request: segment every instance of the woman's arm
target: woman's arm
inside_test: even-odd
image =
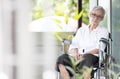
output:
[[[99,50],[99,49],[96,48],[96,49],[91,50],[86,53],[94,54],[98,54]]]

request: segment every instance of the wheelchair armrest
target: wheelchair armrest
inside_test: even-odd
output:
[[[70,45],[72,42],[71,40],[67,39],[63,39],[63,41],[62,42]]]
[[[63,52],[66,54],[68,54],[69,50],[69,47],[72,42],[71,40],[67,39],[63,39],[62,43],[63,47]]]
[[[101,38],[99,42],[103,42],[104,44],[109,45],[109,43],[108,39],[104,38]]]

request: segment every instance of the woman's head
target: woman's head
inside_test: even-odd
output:
[[[91,10],[90,15],[90,22],[92,23],[99,24],[99,22],[103,20],[105,13],[105,9],[104,11],[103,7],[99,6],[96,6]]]
[[[103,7],[99,6],[95,6],[92,10],[91,12],[96,10],[100,10],[102,12],[102,16],[106,15],[105,14],[105,11]]]

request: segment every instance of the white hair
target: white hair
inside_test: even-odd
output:
[[[103,17],[105,14],[105,9],[101,6],[95,6],[92,10],[92,11],[97,10],[101,10],[103,13]]]

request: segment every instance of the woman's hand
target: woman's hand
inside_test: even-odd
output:
[[[73,55],[76,61],[80,59],[79,53],[78,52],[78,48],[73,48],[72,51],[73,51]]]
[[[78,61],[82,58],[83,54],[75,53],[74,52],[74,57],[76,61]]]
[[[73,50],[72,48],[73,54],[73,55],[76,61],[80,60],[80,59],[83,55],[84,54],[80,54],[79,55],[78,50],[79,49],[75,48]]]
[[[76,52],[74,52],[74,57],[76,61],[80,60],[80,55]]]

